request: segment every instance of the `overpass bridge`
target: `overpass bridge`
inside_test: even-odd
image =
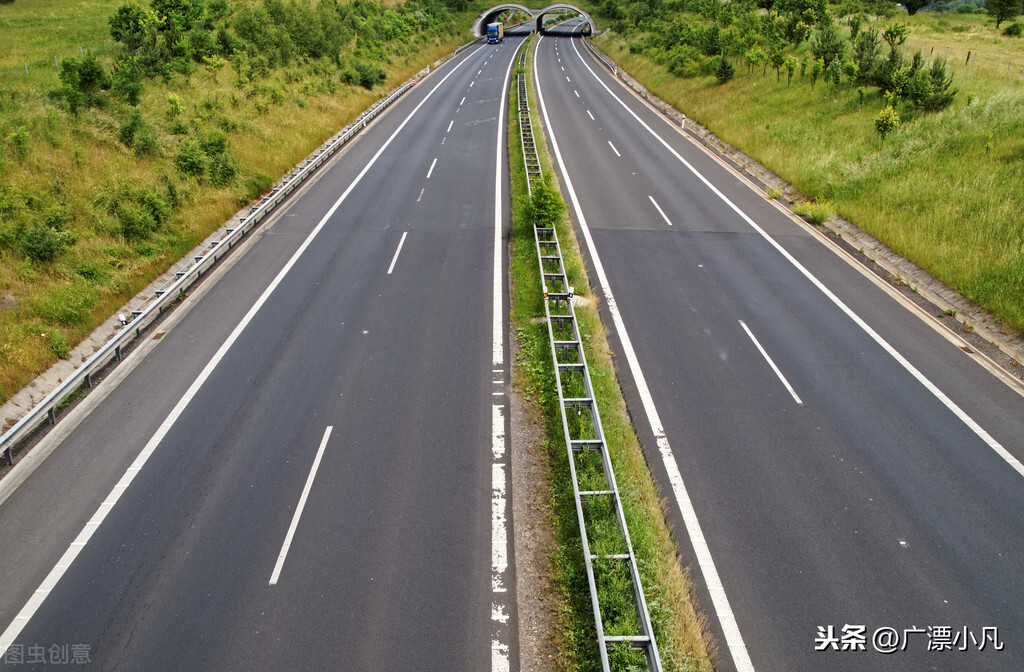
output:
[[[596,25],[591,15],[577,6],[565,3],[556,3],[541,9],[531,9],[517,3],[502,3],[484,11],[473,24],[472,33],[478,36],[485,36],[487,24],[492,23],[501,13],[512,10],[518,10],[530,16],[535,21],[535,28],[539,33],[542,29],[545,15],[560,11],[570,11],[578,13],[587,24],[583,34],[596,34]]]

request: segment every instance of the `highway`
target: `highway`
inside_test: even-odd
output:
[[[542,38],[537,48],[533,74],[548,142],[611,337],[627,404],[668,507],[682,554],[719,647],[716,671],[981,670],[1015,672],[1024,664],[1024,396],[981,367],[928,321],[733,173],[627,90],[587,53],[569,26]]]
[[[506,240],[509,223],[505,134],[508,80],[519,37],[497,45],[476,45],[438,68],[373,124],[251,239],[245,255],[235,255],[172,314],[84,404],[92,411],[57,425],[66,436],[46,460],[0,505],[0,633],[0,668],[12,670],[518,670],[514,566],[508,484]]]

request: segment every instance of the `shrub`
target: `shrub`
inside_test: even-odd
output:
[[[21,160],[27,159],[28,153],[28,147],[30,135],[26,127],[20,125],[15,127],[14,131],[7,136],[8,141],[14,150],[15,155]]]
[[[1003,34],[1008,36],[1019,37],[1024,33],[1024,28],[1020,23],[1015,21],[1015,22],[1010,24],[1004,29]]]
[[[874,120],[875,129],[880,133],[883,142],[887,135],[898,127],[900,123],[900,119],[894,107],[890,104],[883,108]]]
[[[24,256],[36,262],[46,262],[52,260],[72,242],[72,236],[65,232],[59,231],[50,226],[42,225],[35,225],[25,230],[20,237],[20,250]]]
[[[157,222],[152,213],[138,201],[129,200],[118,204],[117,209],[117,216],[120,222],[122,234],[127,241],[137,241],[145,239],[157,229]]]
[[[119,131],[118,136],[119,141],[126,146],[131,147],[135,140],[136,135],[142,126],[142,117],[141,112],[137,107],[133,107],[128,118],[122,125]]]
[[[193,138],[187,138],[180,146],[175,161],[175,165],[178,170],[185,175],[200,180],[206,176],[208,165],[208,157],[197,139]]]

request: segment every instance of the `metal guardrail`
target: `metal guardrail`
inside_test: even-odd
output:
[[[595,623],[602,670],[610,672],[609,647],[625,646],[644,652],[649,672],[661,672],[662,667],[614,472],[607,447],[572,301],[575,289],[569,286],[556,229],[535,227],[535,239],[543,288],[546,319],[554,366],[563,432],[567,448],[575,503]],[[604,617],[598,595],[599,578],[606,579],[622,571],[624,566],[629,577],[636,617],[636,623],[623,623],[621,614],[612,615],[615,634],[606,634]],[[536,152],[526,88],[526,76],[522,72],[518,76],[520,123],[530,194],[534,180],[542,179]],[[527,156],[527,142],[532,149],[532,159]],[[592,546],[590,529],[595,532]]]
[[[613,63],[602,53],[590,44],[589,38],[583,36],[582,41],[587,49],[617,78],[619,73],[617,65]]]
[[[355,121],[330,138],[275,185],[271,190],[252,205],[236,226],[226,228],[222,236],[208,245],[174,272],[174,277],[162,286],[131,311],[131,319],[125,328],[101,347],[98,351],[0,437],[0,453],[7,464],[14,465],[13,448],[45,421],[56,424],[58,410],[62,402],[82,386],[92,388],[92,376],[113,360],[120,361],[123,348],[136,338],[162,314],[163,309],[176,300],[268,214],[279,205],[338,150],[365,128],[370,122],[416,84],[430,70],[430,66],[375,103]],[[456,49],[445,61],[480,41],[474,40]]]

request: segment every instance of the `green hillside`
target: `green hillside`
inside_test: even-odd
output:
[[[595,10],[609,29],[597,42],[621,65],[655,93],[728,142],[758,160],[831,211],[839,213],[1017,329],[1024,329],[1024,223],[1017,213],[1024,196],[1024,41],[1008,19],[997,30],[995,20],[982,14],[920,12],[911,17],[887,3],[830,5],[792,0],[774,3],[770,12],[751,3],[723,3],[699,0],[651,0],[627,5],[608,0]],[[883,136],[875,122],[889,105],[900,123]]]
[[[0,5],[0,212],[0,402],[8,398],[101,322],[272,182],[394,86],[465,41],[473,16],[464,0],[410,0],[400,3],[275,0],[153,0],[151,4],[130,4],[124,0],[17,0]]]

